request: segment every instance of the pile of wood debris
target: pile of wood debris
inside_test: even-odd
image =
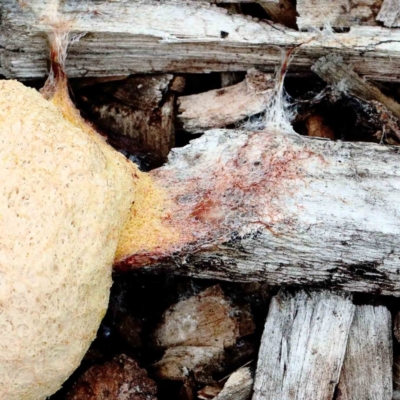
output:
[[[400,225],[398,204],[400,140],[400,8],[394,0],[279,0],[205,1],[189,0],[135,1],[93,1],[88,9],[92,18],[83,19],[77,31],[87,33],[71,47],[67,65],[73,99],[87,120],[108,138],[109,142],[147,172],[164,165],[172,147],[183,147],[206,131],[228,129],[241,134],[264,126],[267,109],[278,94],[276,81],[284,78],[285,99],[292,111],[291,125],[300,138],[317,137],[323,140],[293,142],[310,150],[310,159],[324,150],[323,172],[310,168],[302,176],[302,194],[307,214],[295,235],[270,221],[247,236],[233,231],[229,241],[199,255],[195,254],[127,272],[117,269],[109,309],[97,337],[80,368],[51,400],[173,400],[373,399],[400,399],[400,277],[399,231],[390,224]],[[40,87],[46,72],[46,41],[42,24],[31,26],[13,0],[3,0],[0,43],[0,74]],[[218,163],[217,157],[203,160],[190,147],[187,151],[188,170],[197,163]],[[84,12],[79,1],[66,1],[64,13]],[[336,210],[337,201],[352,205],[351,211]],[[296,180],[291,176],[278,174],[277,179]],[[322,176],[320,186],[314,186],[313,178]],[[280,219],[279,223],[292,225],[291,218]],[[349,159],[351,164],[346,170],[339,165]],[[369,222],[383,220],[381,228]],[[299,194],[289,192],[290,200]]]

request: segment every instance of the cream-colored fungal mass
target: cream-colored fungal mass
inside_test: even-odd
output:
[[[124,158],[99,139],[68,122],[51,102],[47,101],[37,92],[14,81],[0,81],[0,359],[0,400],[40,400],[55,392],[76,368],[94,338],[107,307],[111,280],[111,268],[121,230],[128,216],[134,196],[135,167]]]

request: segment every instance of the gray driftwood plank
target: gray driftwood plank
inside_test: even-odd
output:
[[[383,306],[376,307],[367,305],[357,306],[350,331],[345,358],[337,391],[338,395],[336,400],[354,400],[358,399],[379,400],[391,400],[393,392],[392,369],[393,359],[391,315],[388,309]]]
[[[338,381],[346,348],[347,340],[355,307],[352,302],[351,298],[333,294],[326,291],[309,293],[302,291],[293,296],[286,295],[273,298],[265,326],[258,361],[254,390],[253,400],[312,400],[331,399]]]

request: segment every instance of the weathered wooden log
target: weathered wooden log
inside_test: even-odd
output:
[[[244,71],[256,66],[271,71],[281,60],[281,49],[301,45],[291,67],[300,71],[308,71],[310,66],[320,57],[335,52],[340,52],[345,59],[355,65],[356,72],[378,80],[399,81],[400,49],[400,32],[378,27],[354,27],[348,33],[334,34],[324,34],[316,32],[297,32],[281,26],[257,21],[242,15],[229,15],[225,10],[199,1],[191,3],[173,1],[162,3],[158,1],[107,2],[88,8],[87,3],[76,0],[68,0],[59,9],[65,19],[72,19],[71,32],[87,34],[71,47],[66,68],[69,77],[123,75],[142,72],[169,72]],[[49,18],[44,11],[51,0],[28,2],[22,10],[16,0],[4,0],[0,5],[2,20],[0,30],[0,73],[8,77],[26,79],[45,76],[47,47],[45,32],[49,31]],[[30,8],[38,3],[40,10],[34,15]]]
[[[349,400],[358,399],[381,400],[392,400],[393,387],[392,380],[393,348],[392,349],[391,315],[388,309],[383,306],[376,307],[370,306],[357,306],[355,312],[349,335],[345,357],[337,390],[336,400]]]
[[[264,329],[255,379],[253,400],[274,400],[278,399],[293,400],[310,400],[331,399],[338,381],[346,349],[346,345],[355,307],[350,298],[332,294],[326,291],[319,293],[307,293],[302,291],[294,295],[278,295],[272,300]]]
[[[305,285],[334,288],[350,291],[400,295],[399,205],[400,187],[399,148],[380,145],[323,141],[269,130],[254,132],[231,130],[210,130],[186,147],[172,150],[168,164],[150,173],[155,188],[146,187],[146,192],[138,195],[137,206],[134,210],[136,221],[145,221],[129,231],[126,246],[119,251],[116,268],[125,269],[148,265],[147,270],[156,270],[199,277],[243,281],[266,281],[272,285]],[[141,209],[141,195],[149,199]]]

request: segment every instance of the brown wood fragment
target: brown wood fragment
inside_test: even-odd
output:
[[[400,400],[400,353],[396,350],[394,355],[393,370],[393,400]]]
[[[400,312],[397,312],[395,315],[394,319],[393,324],[394,335],[398,342],[400,342]]]
[[[153,336],[157,347],[166,348],[181,346],[211,346],[221,348],[225,348],[235,345],[238,338],[251,334],[254,330],[254,325],[250,311],[245,307],[238,308],[232,305],[228,299],[224,296],[220,286],[212,286],[199,294],[186,300],[182,300],[172,307],[164,314],[163,319]]]
[[[179,98],[179,113],[178,118],[186,131],[194,133],[199,133],[212,128],[220,128],[240,121],[249,116],[263,112],[266,108],[272,94],[274,83],[273,75],[263,73],[253,69],[249,71],[244,81],[235,85],[195,95],[185,96]]]
[[[83,100],[86,113],[98,128],[110,136],[110,141],[118,147],[120,142],[125,140],[121,135],[129,138],[133,152],[152,153],[156,167],[163,163],[175,143],[174,122],[175,92],[181,91],[184,84],[184,79],[173,80],[173,75],[142,75],[138,76],[132,76],[122,81],[103,84],[95,88],[91,87],[86,93],[84,88],[79,94]],[[121,147],[130,150],[129,146],[121,145]],[[174,91],[168,89],[173,83]]]
[[[350,67],[346,64],[341,56],[337,54],[332,54],[318,60],[312,67],[313,71],[329,84],[340,84],[344,90],[355,96],[365,100],[374,100],[381,103],[398,118],[400,117],[400,104],[393,99],[383,94],[378,87],[362,78]]]
[[[67,395],[67,400],[156,400],[157,387],[155,383],[147,376],[147,372],[139,367],[134,360],[125,355],[121,355],[116,357],[111,361],[101,365],[93,366],[80,377]]]
[[[381,400],[391,400],[393,391],[392,372],[393,355],[391,325],[391,315],[388,309],[383,306],[376,307],[364,305],[365,306],[356,306],[354,318],[350,330],[346,353],[338,386],[336,400],[349,400],[358,399]]]
[[[319,137],[331,139],[335,139],[335,137],[334,133],[330,127],[325,124],[324,119],[321,115],[313,114],[308,117],[305,123],[306,123],[307,132],[309,136],[315,137]]]
[[[236,346],[237,339],[250,334],[254,331],[254,324],[249,309],[243,306],[239,308],[231,305],[224,295],[219,286],[214,286],[186,300],[182,300],[172,307],[165,313],[161,322],[154,335],[154,341],[157,347],[167,349],[162,359],[154,365],[155,372],[160,378],[170,380],[184,380],[191,370],[194,379],[198,382],[207,383],[212,382],[211,374],[222,369],[222,365],[225,360],[225,348]]]
[[[331,399],[338,381],[346,348],[347,340],[355,308],[350,297],[340,296],[328,292],[308,293],[302,291],[294,295],[281,295],[274,297],[271,303],[261,343],[255,380],[253,400],[312,400]]]
[[[257,2],[262,6],[267,13],[275,23],[279,23],[290,28],[297,29],[296,20],[297,12],[291,0],[277,0],[273,1],[259,0]]]
[[[333,1],[327,0],[297,0],[297,11],[300,15],[297,19],[297,24],[301,30],[314,29],[326,27],[335,28],[344,28],[359,25],[376,25],[375,19],[379,11],[382,4],[382,0],[337,0]]]
[[[390,27],[400,27],[400,6],[398,0],[384,0],[381,8],[377,16],[376,20],[384,23],[385,26]]]

